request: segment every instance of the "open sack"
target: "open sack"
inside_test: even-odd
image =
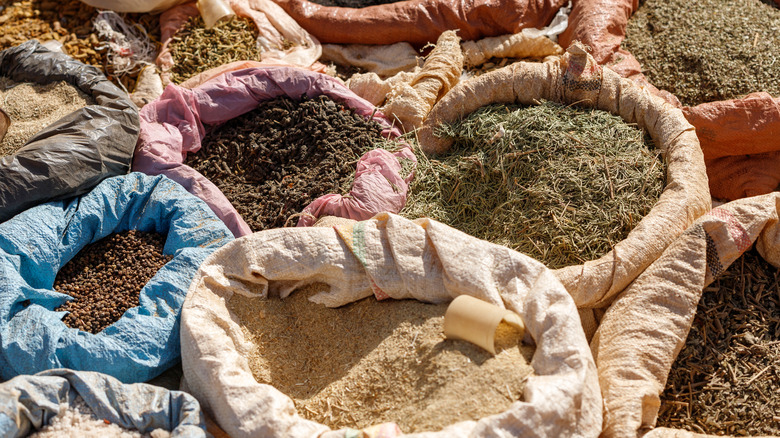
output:
[[[257,436],[302,437],[359,437],[354,429],[331,430],[325,425],[299,417],[291,398],[269,385],[256,382],[247,361],[248,341],[226,305],[235,295],[265,300],[271,293],[286,297],[298,287],[317,281],[331,285],[330,291],[313,295],[310,300],[333,308],[375,295],[378,299],[413,299],[440,304],[464,293],[518,313],[525,321],[527,333],[537,344],[532,363],[534,371],[527,381],[522,401],[515,401],[507,411],[478,420],[455,423],[440,431],[426,431],[412,436],[444,437],[494,435],[533,436],[598,436],[601,430],[601,399],[590,354],[572,299],[548,269],[540,263],[507,248],[482,241],[427,218],[411,221],[385,212],[367,221],[342,223],[333,227],[272,229],[241,238],[217,251],[202,265],[190,288],[182,314],[183,387],[196,396],[221,427],[233,437]]]
[[[96,68],[77,61],[64,53],[50,51],[33,39],[20,45],[0,52],[0,74],[17,82],[33,82],[43,84],[59,81],[65,81],[93,98],[97,104],[84,107],[67,115],[37,133],[20,149],[13,154],[0,158],[0,222],[7,220],[19,212],[45,201],[80,195],[89,190],[105,178],[128,173],[138,135],[138,111],[127,95],[111,82]]]
[[[762,257],[775,267],[780,266],[779,216],[780,194],[775,193],[738,200],[715,208],[701,217],[669,246],[614,302],[606,312],[591,345],[598,367],[599,379],[605,404],[605,421],[604,436],[614,437],[634,436],[654,427],[660,404],[659,396],[664,389],[670,369],[687,338],[704,288],[754,244]],[[680,430],[657,428],[644,435],[648,437],[699,437],[704,436]]]
[[[598,259],[576,266],[570,266],[554,271],[580,308],[595,309],[605,307],[662,253],[664,249],[696,219],[710,209],[711,204],[702,154],[694,130],[679,110],[607,68],[601,68],[580,45],[574,44],[561,59],[542,63],[517,63],[458,84],[435,105],[418,134],[421,146],[427,154],[443,153],[451,147],[452,139],[437,137],[433,132],[439,125],[454,121],[489,103],[518,103],[528,105],[541,100],[594,107],[621,116],[627,123],[635,123],[648,131],[667,164],[666,186],[658,202],[630,233],[627,238],[615,245],[611,251]],[[583,313],[583,323],[589,336],[595,328],[595,320]]]
[[[151,177],[136,172],[128,175],[107,179],[87,194],[64,201],[51,202],[29,209],[0,225],[0,379],[10,379],[21,374],[31,374],[54,368],[96,371],[113,376],[124,382],[148,381],[179,361],[179,313],[188,285],[201,262],[216,248],[233,239],[231,233],[203,202],[185,191],[181,186],[163,176]],[[166,236],[163,253],[173,256],[140,291],[140,306],[128,309],[117,322],[95,334],[68,327],[61,321],[66,313],[53,310],[70,300],[70,296],[53,291],[53,284],[59,270],[85,246],[113,233],[132,229],[157,232]]]
[[[189,166],[183,164],[187,154],[197,152],[208,129],[254,109],[260,102],[284,96],[294,99],[324,95],[350,108],[366,119],[372,119],[383,127],[382,136],[391,139],[399,138],[400,133],[374,106],[356,95],[336,80],[325,75],[291,67],[270,67],[238,70],[220,75],[191,90],[171,84],[158,100],[145,106],[141,112],[141,134],[133,165],[134,170],[154,175],[163,174],[180,183],[192,193],[205,200],[218,216],[237,237],[250,234],[251,230],[235,209],[215,185]],[[364,154],[358,162],[353,185],[348,197],[330,193],[315,200],[303,211],[313,216],[332,215],[364,220],[381,211],[398,212],[404,205],[409,182],[414,175],[401,176],[400,157],[416,163],[412,150],[406,143],[398,140],[399,150],[392,153],[383,149],[375,149]],[[308,217],[303,217],[298,225],[310,225],[315,221]]]
[[[50,423],[51,419],[59,414],[63,405],[73,406],[79,396],[98,418],[126,429],[136,430],[142,433],[149,433],[156,429],[171,431],[171,437],[207,437],[206,426],[198,401],[190,395],[179,391],[171,391],[148,384],[124,384],[109,376],[94,372],[54,369],[31,375],[18,376],[0,385],[0,432],[5,437],[24,437]]]

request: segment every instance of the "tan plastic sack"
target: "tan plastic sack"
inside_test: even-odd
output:
[[[410,221],[399,216],[383,213],[370,220],[332,227],[288,228],[262,231],[235,241],[205,261],[192,283],[182,313],[181,339],[185,386],[225,431],[234,437],[315,437],[326,438],[362,436],[348,430],[330,431],[326,426],[299,417],[291,399],[271,386],[255,381],[245,357],[251,346],[225,304],[236,294],[263,299],[271,294],[285,297],[299,287],[316,281],[330,284],[330,291],[314,295],[311,300],[334,308],[373,295],[380,299],[413,298],[428,302],[446,302],[464,293],[518,313],[525,323],[527,332],[537,344],[532,363],[535,373],[528,378],[523,397],[504,413],[450,425],[443,430],[420,433],[414,437],[520,436],[529,437],[597,437],[601,430],[601,399],[595,377],[595,369],[572,299],[550,271],[540,263],[507,248],[482,241],[429,219]]]
[[[437,103],[417,134],[423,150],[428,154],[441,153],[450,148],[453,140],[434,136],[434,131],[440,124],[454,121],[489,103],[517,103],[529,105],[541,99],[570,104],[576,103],[608,111],[648,131],[667,163],[667,184],[657,204],[627,237],[601,258],[579,265],[559,269],[554,272],[573,297],[579,308],[603,308],[662,253],[664,249],[698,217],[710,209],[711,203],[703,158],[695,132],[679,110],[607,68],[601,68],[580,44],[573,44],[560,60],[542,63],[517,63],[461,83]]]
[[[381,110],[392,120],[397,120],[405,132],[411,132],[419,127],[437,100],[446,94],[459,81],[463,68],[463,56],[460,44],[460,39],[455,31],[445,31],[438,39],[436,45],[427,58],[422,68],[408,84],[401,82],[393,87],[387,97],[387,102]]]
[[[654,426],[660,405],[660,395],[666,384],[667,377],[673,363],[685,342],[696,312],[698,303],[704,288],[755,243],[760,255],[775,267],[780,267],[780,192],[738,200],[713,209],[700,218],[665,250],[662,256],[643,272],[614,302],[606,312],[591,345],[597,363],[601,387],[605,403],[605,437],[637,436],[639,431]],[[660,429],[645,436],[655,437],[700,437],[668,429]]]
[[[264,50],[262,54],[262,61],[269,62],[279,61],[283,63],[305,68],[312,66],[321,55],[321,46],[318,41],[296,23],[287,13],[271,0],[229,0],[230,6],[237,15],[250,18],[259,29],[258,42]],[[194,1],[173,7],[160,15],[160,27],[162,46],[156,60],[157,65],[160,70],[163,85],[167,86],[170,82],[170,70],[173,65],[173,59],[168,46],[178,30],[186,23],[189,18],[200,14]],[[285,41],[295,43],[292,47],[284,49]]]

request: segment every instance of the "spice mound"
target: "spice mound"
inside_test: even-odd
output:
[[[71,407],[64,404],[60,406],[60,412],[50,420],[50,423],[38,431],[29,435],[29,438],[102,438],[106,437],[119,438],[167,438],[171,436],[170,432],[160,429],[155,429],[151,433],[143,434],[136,431],[123,428],[117,425],[97,418],[93,412],[81,397],[77,397]]]
[[[110,235],[84,248],[58,272],[54,285],[54,290],[76,298],[60,306],[54,310],[71,312],[63,318],[63,322],[69,327],[92,333],[97,333],[119,320],[126,310],[139,305],[140,291],[162,266],[172,259],[172,255],[163,255],[165,237],[159,234],[131,230]]]
[[[694,106],[702,103],[737,98],[752,92],[764,91],[776,96],[780,93],[776,60],[780,58],[780,9],[770,0],[700,0],[693,2],[685,0],[648,0],[641,4],[629,21],[623,46],[635,55],[650,83],[675,95],[683,105]]]
[[[18,83],[6,77],[0,77],[0,107],[11,117],[11,124],[5,136],[0,142],[0,157],[13,154],[37,133],[61,118],[85,106],[95,104],[94,99],[77,88],[64,81],[52,82],[47,84],[27,83]]]
[[[211,29],[206,29],[203,19],[200,15],[190,18],[184,26],[174,36],[169,45],[173,62],[170,72],[171,81],[177,84],[181,83],[201,72],[235,61],[248,60],[261,61],[261,50],[257,42],[258,30],[255,24],[249,19],[244,17],[232,16],[222,19]]]
[[[743,254],[714,282],[703,291],[694,320],[685,344],[671,368],[665,390],[661,396],[661,405],[658,417],[658,426],[678,428],[704,434],[741,436],[780,435],[780,396],[780,285],[780,271],[761,258],[756,250],[752,249]]]
[[[447,304],[435,305],[412,300],[392,300],[378,301],[372,297],[335,309],[327,308],[307,300],[312,293],[326,289],[326,285],[315,284],[297,291],[283,300],[278,298],[260,299],[234,295],[228,303],[229,308],[238,318],[248,339],[252,340],[256,348],[249,358],[249,365],[257,381],[271,385],[293,399],[299,415],[334,428],[350,427],[359,429],[384,422],[396,422],[404,432],[434,431],[459,421],[474,420],[505,411],[512,403],[521,399],[526,379],[533,371],[529,364],[535,348],[520,344],[521,336],[515,331],[501,331],[497,336],[498,355],[494,356],[479,347],[463,341],[445,340],[442,329]]]
[[[407,203],[401,214],[409,218],[430,217],[479,238],[508,247],[537,259],[551,268],[577,265],[604,255],[627,236],[656,203],[664,187],[664,166],[650,140],[642,131],[605,111],[564,106],[550,101],[539,105],[527,106],[494,104],[481,108],[461,121],[440,127],[439,134],[455,138],[454,148],[445,155],[426,158],[420,151],[416,176],[412,183]]]
[[[256,109],[229,121],[206,136],[199,151],[188,156],[185,163],[201,173],[218,187],[236,209],[253,231],[286,226],[291,216],[301,212],[308,204],[320,196],[330,193],[347,193],[351,185],[358,160],[368,150],[383,146],[391,147],[390,142],[382,136],[380,125],[359,115],[324,95],[311,99],[303,97],[300,101],[282,97],[262,102]]]

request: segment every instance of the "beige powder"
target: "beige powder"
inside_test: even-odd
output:
[[[14,153],[39,131],[68,114],[82,107],[94,104],[92,97],[63,81],[49,83],[44,85],[32,83],[17,83],[6,77],[0,77],[0,107],[11,117],[11,124],[5,136],[0,142],[0,157]]]
[[[434,305],[412,300],[394,300],[378,301],[371,297],[334,310],[306,300],[314,292],[325,289],[327,285],[313,285],[297,291],[284,300],[273,298],[267,300],[234,296],[227,305],[241,323],[248,338],[254,341],[256,349],[248,360],[257,382],[271,384],[293,399],[300,415],[335,429],[344,427],[361,428],[384,422],[395,422],[406,432],[437,430],[458,421],[473,420],[502,412],[521,397],[526,377],[533,371],[529,364],[535,348],[519,344],[520,336],[513,328],[501,327],[497,337],[500,352],[495,356],[467,342],[445,340],[442,329],[446,304]]]

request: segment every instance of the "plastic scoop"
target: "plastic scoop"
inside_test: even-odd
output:
[[[197,7],[202,17],[206,28],[211,29],[220,19],[234,14],[234,13],[229,4],[222,0],[197,0]]]
[[[0,108],[0,141],[2,141],[11,123],[10,117],[7,114],[7,113]]]
[[[503,321],[517,329],[521,337],[526,329],[521,318],[517,313],[467,295],[460,295],[454,299],[447,309],[444,320],[444,333],[447,339],[457,339],[470,342],[486,350],[495,355],[495,335],[497,327]]]

